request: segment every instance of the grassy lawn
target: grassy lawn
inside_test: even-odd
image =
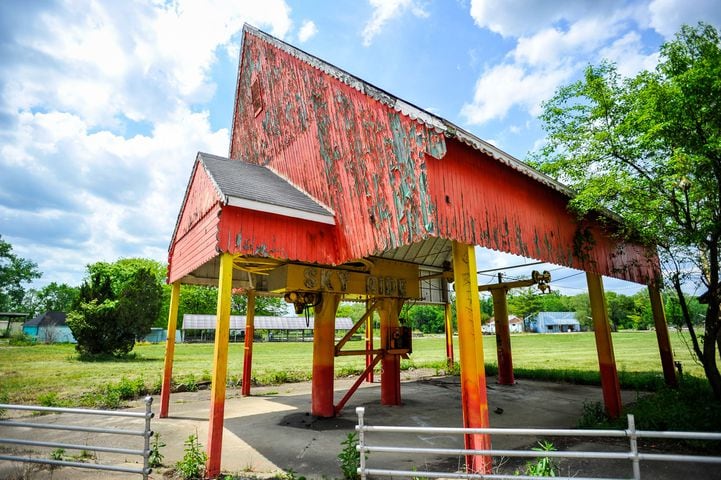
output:
[[[43,394],[54,393],[61,399],[72,399],[109,383],[118,382],[122,378],[133,379],[142,378],[149,389],[159,387],[163,366],[164,344],[142,344],[135,346],[135,358],[97,362],[79,361],[72,345],[41,345],[18,347],[0,344],[0,394],[5,393],[11,403],[36,403]],[[533,334],[513,335],[512,340],[514,365],[519,371],[548,370],[577,370],[597,373],[598,367],[593,333],[543,335]],[[302,343],[255,343],[253,379],[263,384],[306,379],[310,376],[312,356],[312,342]],[[660,376],[660,360],[654,332],[620,332],[612,334],[618,368],[621,373],[644,372]],[[179,383],[209,379],[212,368],[213,344],[177,344],[173,376]],[[443,336],[414,338],[413,351],[410,360],[403,360],[402,367],[428,367],[442,370],[446,361]],[[676,360],[683,362],[685,374],[703,377],[702,369],[692,359],[683,341],[677,333],[671,331],[671,338]],[[231,344],[229,354],[229,380],[238,383],[242,370],[243,344]],[[338,357],[336,361],[336,375],[350,375],[364,368],[364,357]],[[486,365],[496,365],[495,336],[484,336],[484,344]],[[344,349],[362,349],[362,342],[350,342]],[[458,358],[458,341],[455,337],[456,358]]]

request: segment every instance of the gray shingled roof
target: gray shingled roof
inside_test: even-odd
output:
[[[254,328],[259,329],[286,330],[291,330],[314,329],[314,318],[310,317],[308,326],[304,317],[284,317],[262,316],[254,316]],[[196,314],[184,314],[182,330],[209,329],[215,329],[216,323],[216,315]],[[246,325],[246,315],[230,315],[230,329],[245,331]],[[335,320],[335,330],[350,330],[353,326],[353,320],[347,317],[337,317]]]
[[[201,152],[197,155],[211,178],[224,196],[247,200],[280,207],[292,209],[332,218],[333,214],[316,202],[312,198],[266,167],[247,163],[240,160],[234,160]]]

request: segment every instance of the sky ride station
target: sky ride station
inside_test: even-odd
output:
[[[673,386],[676,378],[661,297],[659,260],[653,248],[618,240],[618,219],[605,211],[592,218],[579,219],[566,208],[573,194],[568,188],[450,122],[406,102],[326,62],[248,25],[243,28],[229,157],[197,153],[169,248],[168,280],[172,289],[159,417],[168,417],[180,284],[217,285],[218,297],[209,423],[207,472],[212,478],[220,474],[228,361],[231,292],[241,290],[249,297],[242,379],[251,378],[255,298],[259,295],[283,296],[300,314],[313,311],[312,416],[335,417],[352,399],[353,392],[380,366],[380,404],[401,405],[400,359],[412,352],[410,333],[398,320],[405,302],[422,302],[445,305],[447,360],[460,362],[463,427],[489,427],[475,245],[584,271],[588,284],[605,409],[611,417],[621,414],[621,396],[604,297],[602,275],[648,285],[665,382]],[[512,384],[514,380],[505,293],[516,285],[499,284],[491,289],[495,311],[499,383]],[[343,355],[365,355],[367,368],[337,403],[334,394],[334,358]],[[365,301],[367,313],[336,343],[335,312],[341,300]],[[453,359],[450,290],[455,296],[460,359]],[[467,455],[467,471],[490,472],[490,457]],[[465,448],[482,451],[491,445],[487,435],[471,434],[465,436]],[[365,324],[365,349],[349,350],[345,343]],[[375,311],[380,318],[380,331],[373,332],[371,319]],[[250,395],[250,382],[242,381],[242,395]],[[550,279],[541,274],[531,281],[544,284]]]

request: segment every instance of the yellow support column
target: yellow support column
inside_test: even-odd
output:
[[[320,304],[315,307],[314,320],[313,355],[313,360],[311,386],[311,415],[319,417],[335,417],[334,396],[334,369],[335,347],[335,318],[340,296],[335,294],[323,293]]]
[[[247,293],[246,326],[244,349],[244,353],[243,372],[241,392],[243,396],[249,396],[250,394],[252,371],[252,360],[254,332],[255,291],[250,289]]]
[[[446,348],[447,364],[449,369],[452,369],[454,364],[453,336],[452,315],[452,311],[451,304],[448,302],[445,303],[444,314],[445,332]]]
[[[176,335],[180,288],[180,281],[175,281],[171,287],[171,294],[169,308],[169,316],[167,330],[166,348],[165,355],[163,380],[161,390],[160,418],[167,418],[169,409],[169,399],[171,388],[172,371],[174,359],[175,337]]]
[[[483,340],[480,326],[481,319],[476,270],[475,251],[473,246],[465,245],[454,241],[452,245],[454,278],[457,307],[457,319],[460,355],[462,406],[464,428],[489,428],[489,421],[483,348]],[[490,456],[466,455],[466,468],[468,472],[486,474],[491,474],[492,460]],[[491,448],[490,435],[468,434],[465,437],[465,448],[470,449],[486,450]]]
[[[622,406],[618,376],[614,353],[602,280],[602,276],[590,272],[586,272],[591,310],[599,364],[604,403],[608,416],[615,419],[620,415]]]
[[[231,305],[233,266],[233,254],[223,253],[220,257],[220,267],[218,287],[217,313],[211,391],[211,400],[207,451],[208,455],[206,474],[209,478],[215,478],[220,472],[221,466],[222,440],[224,424],[224,411],[228,357],[229,331],[229,324]]]
[[[668,386],[675,387],[678,385],[673,359],[673,354],[670,343],[664,308],[659,288],[655,286],[649,285],[648,287],[651,306],[654,320],[655,328],[665,382]]]

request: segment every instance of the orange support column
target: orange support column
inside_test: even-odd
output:
[[[169,409],[169,399],[171,388],[172,371],[174,358],[175,338],[176,334],[178,310],[179,305],[180,283],[181,282],[177,281],[172,284],[169,308],[169,317],[168,321],[166,345],[163,380],[161,389],[160,408],[159,418],[167,418]]]
[[[449,369],[453,367],[454,363],[453,337],[452,314],[451,303],[445,302],[444,314],[445,332],[446,348],[447,364]]]
[[[233,254],[223,253],[220,257],[216,327],[212,376],[211,399],[207,452],[208,458],[206,469],[206,475],[210,478],[215,478],[220,472],[221,466],[222,440],[224,424],[224,411],[228,357],[229,330],[232,288]]]
[[[480,327],[481,323],[480,306],[476,270],[475,251],[473,246],[465,245],[454,241],[452,245],[454,277],[457,307],[457,319],[460,355],[462,407],[464,428],[489,428],[489,421],[483,349],[483,340]],[[490,474],[492,466],[492,458],[488,456],[474,455],[466,455],[466,468],[468,472]],[[470,449],[485,450],[491,447],[490,435],[468,434],[465,438],[465,448]]]
[[[334,398],[334,369],[335,347],[335,316],[340,299],[339,295],[323,293],[319,304],[315,307],[314,322],[313,353],[311,408],[311,414],[318,417],[335,417]]]
[[[503,288],[496,288],[491,290],[493,301],[494,311],[498,369],[497,383],[504,385],[513,385],[515,382],[513,370],[509,324],[507,306],[507,291]]]
[[[255,291],[250,289],[247,293],[246,324],[244,351],[243,371],[241,393],[244,396],[249,396],[250,392],[252,375],[252,360],[254,332]]]
[[[602,276],[590,272],[586,272],[591,310],[595,336],[605,408],[610,418],[618,418],[622,407],[619,383],[613,348],[602,280]]]
[[[658,287],[649,285],[648,287],[658,345],[661,358],[662,369],[664,374],[665,383],[669,386],[676,387],[678,383],[673,361],[673,354],[670,343],[664,308],[660,292]]]
[[[374,315],[370,314],[366,319],[365,332],[365,348],[367,352],[369,352],[373,350],[373,329]],[[372,368],[368,372],[366,379],[368,383],[373,383],[374,379],[374,373]],[[370,366],[373,361],[373,354],[367,353],[366,356],[366,369]],[[370,306],[369,302],[366,302],[366,311]]]
[[[400,356],[396,354],[388,354],[384,353],[382,360],[381,381],[381,405],[401,405],[400,377]],[[399,316],[403,301],[402,299],[385,298],[378,302],[378,310],[380,318],[381,345],[380,346],[383,351],[390,349],[390,340],[391,330],[400,326],[399,321]]]

